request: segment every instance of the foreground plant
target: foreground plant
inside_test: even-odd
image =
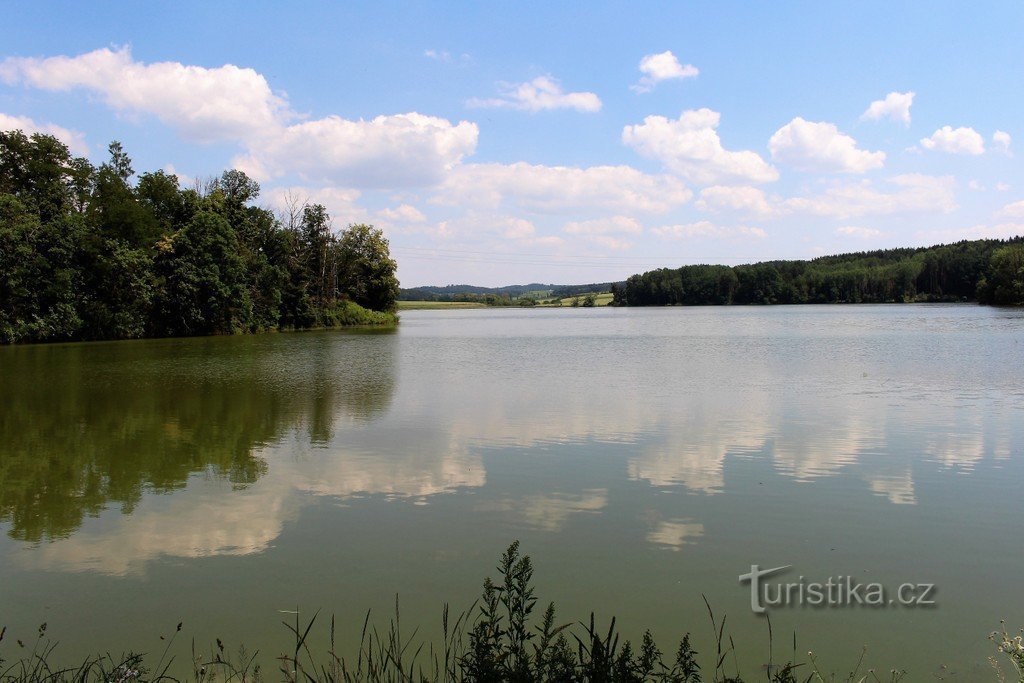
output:
[[[528,556],[522,556],[517,541],[502,554],[497,580],[485,579],[481,599],[452,622],[446,605],[442,615],[443,640],[438,646],[417,641],[417,630],[404,636],[398,600],[386,630],[380,632],[366,613],[356,656],[340,656],[335,645],[335,619],[330,620],[329,649],[324,653],[313,652],[309,637],[318,620],[318,614],[304,622],[297,610],[284,624],[292,639],[288,652],[278,657],[277,678],[288,683],[464,683],[641,683],[742,683],[736,648],[725,629],[725,616],[719,621],[706,600],[716,648],[702,669],[687,632],[670,655],[666,657],[646,630],[638,646],[621,639],[613,617],[606,628],[599,626],[593,612],[585,623],[558,623],[554,602],[548,604],[539,618],[534,618],[538,600],[533,589],[533,564]],[[41,626],[31,648],[16,640],[21,657],[9,665],[0,657],[0,683],[119,683],[179,681],[171,675],[174,658],[168,656],[182,627],[180,622],[152,666],[143,655],[130,653],[117,657],[107,654],[66,668],[55,665],[56,644],[46,638],[46,625]],[[770,620],[768,661],[758,679],[774,683],[899,683],[907,674],[894,669],[884,674],[862,669],[866,652],[862,651],[853,671],[843,677],[825,672],[811,652],[807,662],[798,662],[795,635],[790,660],[774,664]],[[245,683],[265,680],[257,652],[233,651],[220,638],[207,656],[192,647],[190,679],[198,683]],[[993,659],[1000,680],[1024,683],[1024,644],[1020,635],[1012,637],[1004,629],[991,635],[1001,653],[1009,658],[1016,674],[1010,680]],[[1,647],[7,631],[0,629]]]
[[[1024,683],[1024,628],[1015,636],[1010,636],[1005,627],[1005,622],[1001,622],[1000,630],[992,633],[989,638],[996,643],[998,652],[1008,659],[1013,668],[1012,678],[1007,678],[1007,674],[1002,668],[998,660],[993,656],[990,660],[997,674],[998,680],[1002,682],[1009,680],[1017,681],[1019,683]]]

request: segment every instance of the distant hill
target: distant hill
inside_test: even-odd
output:
[[[607,282],[575,285],[566,285],[535,283],[497,287],[484,287],[465,284],[438,286],[428,286],[400,289],[399,299],[406,301],[454,301],[467,294],[483,296],[489,294],[512,299],[527,296],[535,298],[562,298],[586,293],[611,291],[612,284],[624,284]]]

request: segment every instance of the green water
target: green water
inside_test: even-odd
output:
[[[259,336],[0,348],[0,623],[10,627],[0,655],[12,656],[11,640],[31,638],[44,620],[68,657],[98,650],[161,650],[160,636],[184,620],[184,641],[243,643],[270,658],[288,648],[280,610],[336,613],[340,640],[356,638],[367,608],[384,621],[400,592],[403,623],[429,637],[438,631],[442,603],[467,607],[508,541],[518,538],[535,561],[541,601],[553,599],[565,620],[616,616],[627,637],[650,626],[663,649],[688,630],[705,656],[714,647],[702,593],[727,621],[747,673],[767,661],[767,623],[749,609],[749,588],[737,580],[752,566],[794,565],[789,577],[853,576],[895,587],[904,582],[936,584],[935,607],[773,608],[776,659],[791,650],[794,629],[800,651],[814,650],[826,667],[846,672],[866,645],[871,666],[908,668],[921,681],[947,665],[959,680],[989,680],[987,635],[1003,619],[1024,626],[1024,550],[1024,311],[931,305],[927,306],[409,311],[397,331],[331,331]]]

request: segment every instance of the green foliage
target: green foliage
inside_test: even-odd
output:
[[[168,335],[226,334],[284,328],[362,324],[393,324],[398,285],[386,238],[372,226],[352,226],[336,236],[325,208],[318,205],[302,205],[301,220],[286,226],[270,212],[252,205],[259,195],[260,185],[240,171],[230,170],[196,190],[181,190],[177,176],[160,171],[140,175],[136,184],[132,161],[119,143],[111,143],[109,160],[96,169],[85,159],[72,157],[65,145],[52,136],[0,131],[0,343],[123,338]],[[376,316],[365,308],[390,314]]]
[[[395,311],[398,295],[399,283],[395,273],[398,264],[390,258],[388,241],[380,230],[363,224],[349,226],[342,234],[339,246],[341,257],[341,279],[340,286],[357,303],[370,309],[382,311]]]
[[[228,334],[244,330],[251,306],[245,284],[246,273],[239,251],[236,234],[225,219],[213,212],[201,212],[180,231],[166,241],[155,264],[163,282],[158,304],[161,333],[175,335]]]
[[[989,268],[979,287],[981,291],[980,298],[986,303],[998,305],[1024,305],[1024,245],[1016,244],[998,249],[993,253],[989,263]]]
[[[694,305],[837,303],[890,303],[920,301],[980,301],[984,303],[1024,303],[1024,280],[1019,253],[1022,238],[1017,238],[1009,245],[1001,240],[979,240],[921,249],[897,249],[823,257],[809,261],[779,261],[737,266],[692,265],[674,269],[666,268],[631,276],[623,287],[613,286],[612,291],[614,305]]]

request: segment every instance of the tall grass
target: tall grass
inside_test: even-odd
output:
[[[715,651],[699,657],[687,632],[667,656],[658,648],[649,630],[637,646],[621,640],[614,617],[603,627],[593,615],[579,623],[559,623],[553,602],[536,616],[538,601],[533,588],[533,566],[529,557],[521,555],[516,541],[501,555],[497,580],[485,579],[481,598],[467,611],[452,619],[446,605],[442,613],[442,638],[440,643],[425,643],[417,638],[417,631],[403,633],[399,601],[385,629],[379,631],[366,613],[356,654],[347,657],[337,654],[334,617],[330,619],[327,651],[315,653],[309,637],[320,620],[318,612],[305,622],[297,611],[283,624],[289,635],[288,651],[277,658],[277,671],[264,672],[257,655],[242,648],[232,653],[219,638],[208,654],[198,652],[193,641],[189,679],[198,683],[249,683],[273,678],[289,683],[417,683],[421,682],[530,683],[538,682],[593,683],[742,683],[734,644],[726,629],[726,617],[718,619],[705,598],[709,620],[714,633]],[[46,637],[46,625],[41,626],[31,648],[18,640],[19,657],[8,664],[0,657],[0,683],[121,683],[179,681],[170,674],[174,660],[168,654],[183,625],[179,623],[154,664],[144,654],[100,655],[69,666],[56,666],[56,644]],[[826,672],[811,652],[802,662],[793,637],[791,654],[782,662],[774,662],[774,637],[768,620],[769,661],[755,679],[772,683],[897,683],[907,674],[896,669],[882,674],[863,668],[864,650],[853,671],[843,676]],[[1009,676],[993,657],[997,680],[1024,683],[1024,647],[1021,636],[1011,637],[1004,628],[991,636],[1000,654],[1013,666]],[[0,630],[0,649],[5,645],[5,629]]]

